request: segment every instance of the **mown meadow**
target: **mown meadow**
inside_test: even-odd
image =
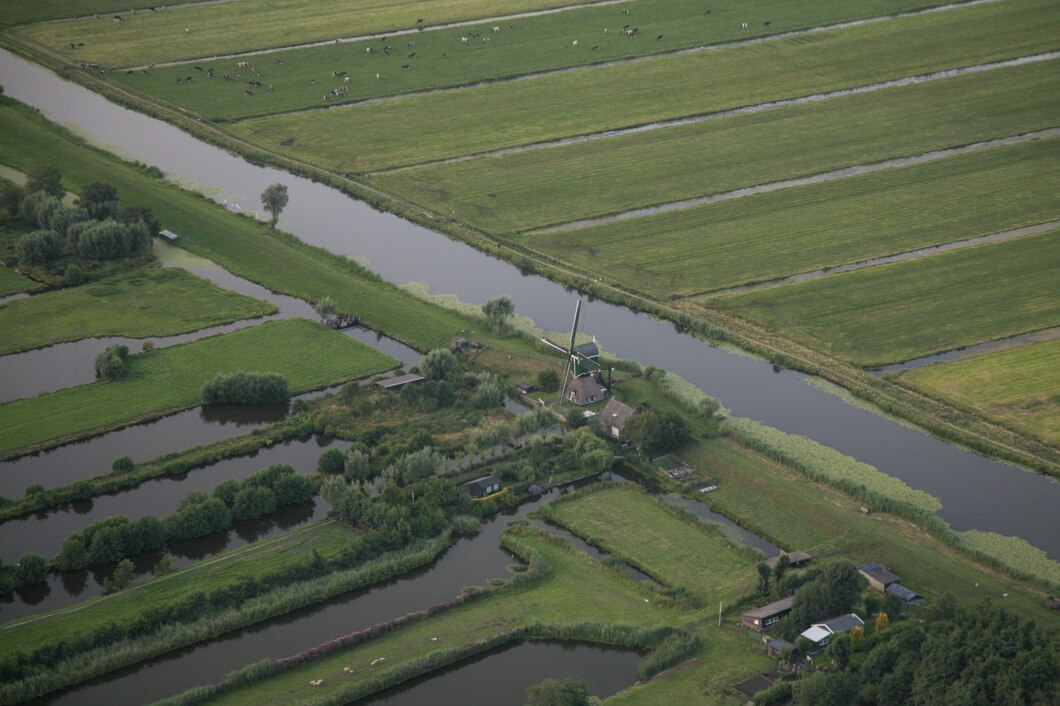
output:
[[[41,285],[29,279],[17,272],[14,268],[6,267],[0,267],[0,296],[8,296],[19,293],[33,291],[41,288]]]

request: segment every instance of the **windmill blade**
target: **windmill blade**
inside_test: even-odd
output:
[[[575,314],[570,339],[569,347],[567,352],[569,356],[574,354],[574,350],[576,337],[580,314],[581,304],[582,304],[581,299],[577,300]]]
[[[574,349],[582,301],[577,299],[575,314],[570,339],[570,343],[567,352],[567,368],[564,375],[564,380],[561,391],[560,400],[565,399],[566,393],[570,379],[574,376],[575,371],[574,358]]]
[[[545,338],[540,338],[541,342],[553,348],[562,353],[567,353],[568,351],[564,348],[550,340]]]

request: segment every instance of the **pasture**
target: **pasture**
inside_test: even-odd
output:
[[[333,520],[326,520],[273,537],[267,538],[162,576],[148,579],[116,594],[100,596],[63,609],[0,626],[3,648],[0,652],[0,659],[16,651],[30,652],[45,644],[72,639],[79,634],[86,635],[109,623],[139,617],[145,612],[177,603],[196,593],[221,589],[248,579],[257,579],[297,561],[307,561],[315,550],[324,561],[336,557],[359,532]]]
[[[827,277],[714,300],[711,305],[757,321],[811,346],[865,367],[875,367],[1060,324],[1060,229],[1045,233]]]
[[[175,335],[243,319],[259,317],[276,312],[274,306],[218,287],[179,269],[160,268],[119,275],[80,287],[64,289],[8,303],[0,308],[0,329],[7,332],[0,346],[0,355],[89,337],[116,336],[139,338]]]
[[[42,285],[18,273],[14,268],[8,267],[0,267],[0,297],[6,297],[17,293],[33,291],[41,288]]]
[[[698,207],[557,233],[525,236],[522,241],[526,246],[662,298],[675,294],[686,296],[985,235],[1060,217],[1054,196],[1060,186],[1060,138],[989,149],[913,166],[740,198]]]
[[[879,91],[685,125],[460,163],[424,167],[374,176],[371,183],[430,209],[497,233],[528,230],[761,184],[1052,127],[1056,125],[1055,101],[1050,97],[1060,92],[1060,59]]]
[[[239,371],[279,373],[287,378],[292,395],[355,379],[396,367],[399,362],[342,334],[301,318],[266,323],[227,334],[129,356],[127,378],[117,382],[102,380],[0,405],[0,453],[41,445],[46,442],[83,437],[200,405],[200,386],[216,374]]]
[[[972,408],[992,418],[1000,419],[1030,434],[1053,444],[1060,444],[1060,375],[1060,338],[957,360],[903,371],[897,377],[902,381],[930,395]],[[1054,296],[1059,293],[1054,283]]]
[[[845,29],[630,62],[434,94],[404,96],[395,100],[236,123],[228,129],[265,148],[346,172],[366,172],[734,108],[1037,53],[1057,48],[1051,25],[1060,22],[1060,8],[1046,0],[1021,0],[899,18]],[[116,78],[169,102],[226,118],[292,105],[282,91],[243,96],[244,84],[223,87],[197,79],[191,86],[174,84],[176,78],[188,75],[190,66],[181,71],[166,69],[166,79],[156,84],[151,77],[162,71]],[[364,90],[389,93],[415,89],[435,64],[387,74],[377,82],[371,69],[368,82],[338,57],[313,70],[317,84],[292,86],[307,95],[311,105],[325,105],[320,96],[329,87],[347,85],[329,75],[334,70],[349,70],[353,77],[344,100],[361,96]],[[318,52],[338,52],[339,47],[307,51],[306,60]],[[562,47],[550,53],[565,56],[573,52]],[[464,73],[447,80],[457,83]],[[451,56],[441,67],[457,60]]]

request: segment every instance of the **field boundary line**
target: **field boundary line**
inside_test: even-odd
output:
[[[452,157],[381,169],[368,173],[374,175],[388,175],[433,166],[442,166],[544,149],[559,148],[581,143],[663,129],[695,124],[741,115],[752,114],[780,108],[812,104],[838,98],[921,84],[949,78],[1053,60],[1060,57],[1060,49],[980,64],[950,68],[928,73],[902,77],[880,82],[746,105],[720,111],[702,113],[618,128],[478,152]],[[266,119],[256,117],[242,122]],[[332,106],[339,109],[347,106]]]
[[[235,558],[248,551],[270,546],[281,540],[304,533],[319,526],[336,522],[332,517],[319,522],[310,523],[303,527],[276,535],[257,542],[248,544],[231,552],[227,552],[208,560],[194,563],[148,582],[138,584],[112,594],[101,594],[97,600],[89,599],[68,607],[29,617],[23,620],[6,624],[0,627],[0,631],[5,631],[50,618],[68,615],[120,596],[129,594],[148,585],[154,585],[164,580],[177,577],[194,570],[220,562]]]
[[[646,216],[683,210],[703,205],[806,185],[824,183],[881,171],[922,164],[961,154],[969,153],[1041,139],[1060,137],[1060,126],[1046,129],[936,150],[909,156],[893,158],[866,164],[855,165],[795,178],[755,185],[729,191],[643,207],[622,212],[547,226],[521,232],[525,235],[539,235],[555,233],[618,222]]]

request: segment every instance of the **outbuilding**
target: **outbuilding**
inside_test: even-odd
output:
[[[804,565],[811,561],[812,557],[809,553],[802,551],[798,551],[789,553],[782,552],[780,556],[768,558],[765,562],[771,569],[776,568],[779,562],[781,556],[787,556],[790,567],[799,567]]]
[[[474,499],[483,498],[498,492],[501,490],[501,481],[496,475],[491,475],[475,479],[460,486],[462,490],[468,494]]]
[[[792,609],[794,596],[789,596],[751,611],[746,612],[741,615],[743,625],[752,630],[760,632],[777,622]]]
[[[171,242],[176,241],[179,236],[175,233],[169,230],[160,230],[159,236]]]
[[[406,374],[377,381],[376,385],[386,390],[392,390],[399,389],[406,385],[420,382],[425,379],[422,375],[414,374]]]
[[[900,578],[882,565],[874,562],[869,562],[860,566],[858,570],[860,574],[866,578],[870,586],[880,592],[885,592],[888,586],[892,584],[900,583]]]
[[[778,659],[784,659],[786,655],[796,650],[796,645],[783,639],[775,638],[777,639],[769,639],[766,643],[766,652],[771,656]]]
[[[820,649],[827,645],[832,635],[850,632],[856,627],[864,627],[864,621],[854,613],[850,613],[832,618],[821,623],[814,624],[809,628],[801,633],[799,637],[806,637],[812,644],[815,649]]]
[[[624,428],[628,419],[635,415],[638,409],[625,404],[613,396],[604,408],[601,416],[606,430],[609,436],[615,440],[622,441]]]

